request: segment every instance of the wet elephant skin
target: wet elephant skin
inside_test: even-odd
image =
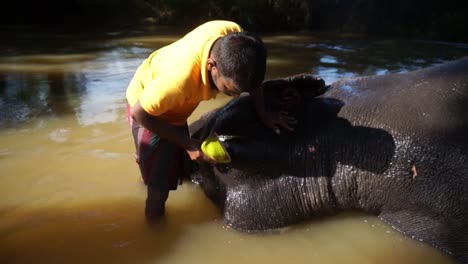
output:
[[[467,201],[468,185],[468,122],[468,57],[455,61],[408,73],[379,76],[368,76],[340,80],[327,87],[309,75],[303,75],[301,84],[293,81],[299,77],[265,81],[265,105],[269,110],[282,109],[295,115],[299,121],[293,133],[284,131],[278,136],[260,123],[248,96],[235,99],[224,107],[207,114],[190,127],[194,137],[202,139],[214,133],[223,138],[233,161],[228,164],[198,164],[199,170],[193,177],[222,212],[225,222],[236,229],[249,232],[279,228],[318,217],[332,215],[342,210],[357,209],[377,216],[403,234],[429,244],[454,257],[464,263],[468,263],[468,211]],[[281,105],[281,99],[293,94],[293,100]]]

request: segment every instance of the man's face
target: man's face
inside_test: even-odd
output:
[[[241,95],[242,91],[238,90],[236,86],[234,81],[230,78],[226,77],[221,74],[216,66],[216,61],[211,58],[209,59],[208,70],[209,70],[212,83],[220,92],[222,92],[227,95],[233,97],[238,97]]]

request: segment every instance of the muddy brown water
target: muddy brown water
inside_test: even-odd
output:
[[[145,190],[133,159],[133,145],[125,117],[125,88],[138,64],[154,49],[177,39],[181,34],[170,34],[167,29],[154,28],[147,30],[91,32],[80,33],[31,27],[1,29],[5,40],[0,47],[0,263],[273,263],[401,263],[455,263],[452,259],[426,245],[403,236],[374,217],[356,212],[345,212],[335,217],[315,220],[285,229],[263,234],[242,234],[225,226],[219,213],[197,185],[187,182],[169,196],[166,220],[155,226],[146,226],[143,214]],[[385,74],[409,71],[455,59],[467,54],[467,44],[371,38],[361,36],[301,33],[262,35],[269,49],[267,79],[305,72],[317,74],[330,83],[341,78],[364,75]],[[225,104],[230,98],[220,96],[214,100],[203,103],[190,118],[190,123],[206,111]]]

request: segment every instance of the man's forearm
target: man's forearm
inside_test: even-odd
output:
[[[191,149],[193,146],[190,137],[172,125],[165,122],[156,117],[149,114],[142,108],[138,101],[132,108],[132,118],[144,127],[155,134],[162,138],[166,139],[187,150]]]

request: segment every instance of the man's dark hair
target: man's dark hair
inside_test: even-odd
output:
[[[238,89],[243,92],[248,92],[255,88],[260,86],[263,81],[265,76],[267,51],[263,41],[257,36],[249,32],[237,32],[235,33],[231,33],[217,40],[214,45],[212,50],[214,59],[216,60],[216,65],[221,74],[226,77],[231,78],[237,86]]]

